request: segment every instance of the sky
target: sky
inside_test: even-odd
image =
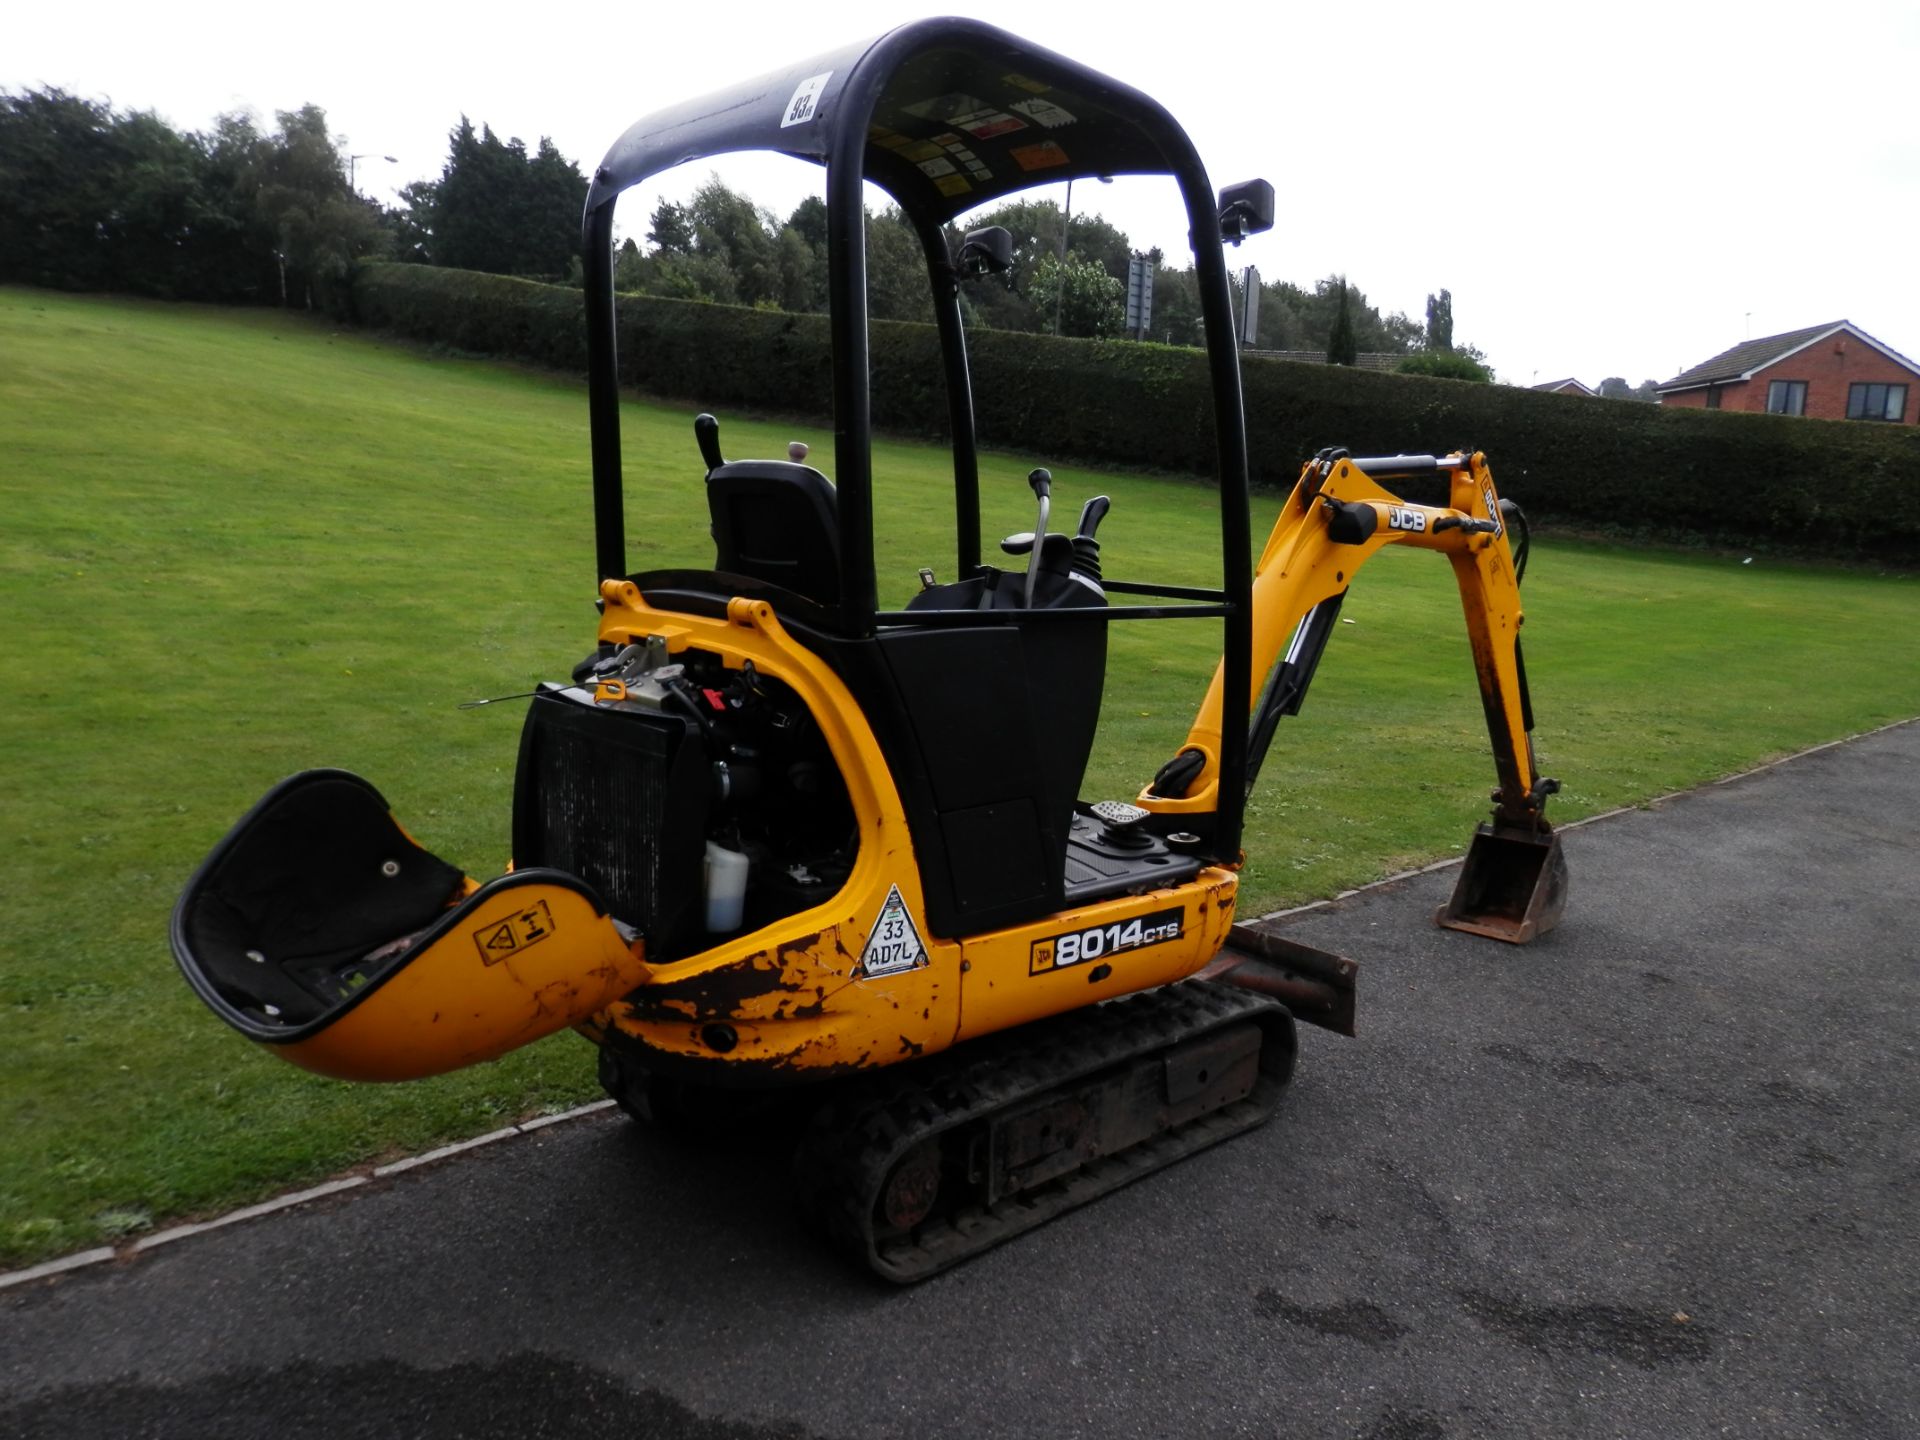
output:
[[[1190,132],[1216,186],[1259,175],[1276,186],[1278,223],[1228,257],[1300,286],[1342,272],[1379,308],[1423,319],[1427,294],[1451,290],[1457,342],[1479,346],[1505,382],[1667,378],[1745,339],[1846,318],[1896,350],[1920,359],[1920,130],[1911,99],[1920,70],[1920,3],[1872,0],[1841,5],[1622,3],[1156,5],[980,0],[968,12],[1154,94]],[[438,178],[460,116],[533,144],[545,135],[589,174],[616,137],[640,116],[934,11],[871,3],[682,5],[416,6],[342,0],[319,10],[231,4],[25,6],[8,21],[0,88],[55,86],[198,131],[223,112],[248,109],[270,125],[273,112],[316,102],[355,153],[358,188],[385,203],[409,180]],[[774,158],[689,166],[622,200],[623,231],[642,239],[655,197],[683,198],[713,173],[782,216],[820,184],[813,166]],[[1074,186],[1074,213],[1102,213],[1142,247],[1188,253],[1171,181],[1128,179]]]

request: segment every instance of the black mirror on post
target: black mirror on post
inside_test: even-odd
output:
[[[960,250],[959,269],[963,275],[977,276],[993,273],[1003,274],[1010,270],[1013,262],[1013,241],[1010,232],[1002,226],[992,226],[967,233]]]
[[[1218,209],[1222,239],[1236,245],[1249,236],[1273,228],[1275,212],[1275,196],[1273,186],[1267,181],[1257,179],[1225,187],[1219,192]]]

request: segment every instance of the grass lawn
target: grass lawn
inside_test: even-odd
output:
[[[232,822],[275,780],[310,765],[341,765],[372,778],[421,842],[483,877],[503,865],[519,707],[454,708],[562,674],[593,643],[593,565],[584,392],[577,383],[498,365],[441,359],[302,317],[0,290],[0,889],[11,924],[0,983],[0,1264],[53,1255],[589,1097],[591,1051],[564,1034],[478,1070],[406,1087],[347,1087],[276,1062],[226,1030],[181,984],[166,948],[167,914],[191,870]],[[1544,770],[1566,782],[1554,813],[1568,819],[1699,782],[1804,746],[1920,713],[1920,578],[1542,541],[1528,573],[1528,654]],[[1326,894],[1462,848],[1493,777],[1451,574],[1437,558],[1391,553],[1360,576],[1303,715],[1283,727],[1250,810],[1244,915]],[[1117,627],[1090,797],[1127,796],[1177,748],[1215,660],[1217,625],[1201,621]],[[1110,576],[1215,582],[1215,497],[1197,482],[1054,467],[1062,512],[1099,490],[1115,498],[1102,537]],[[690,409],[630,404],[625,411],[633,567],[711,563]],[[952,576],[948,458],[938,448],[885,442],[874,466],[883,601],[904,601],[923,563]],[[983,461],[988,536],[1031,527],[1026,455]],[[772,454],[801,437],[831,457],[830,431],[721,418],[729,455]],[[1257,503],[1261,534],[1279,497]]]

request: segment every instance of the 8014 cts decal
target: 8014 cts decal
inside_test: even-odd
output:
[[[1030,974],[1036,975],[1117,954],[1179,939],[1183,933],[1184,910],[1176,907],[1126,921],[1058,934],[1033,942],[1030,955]]]

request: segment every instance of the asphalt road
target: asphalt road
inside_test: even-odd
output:
[[[1452,872],[1423,876],[1295,919],[1288,931],[1362,961],[1360,1040],[1307,1030],[1297,1082],[1278,1120],[911,1291],[880,1287],[819,1250],[789,1213],[780,1172],[748,1155],[678,1150],[609,1113],[549,1129],[309,1207],[0,1295],[0,1436],[309,1437],[408,1436],[1347,1436],[1381,1440],[1475,1437],[1920,1436],[1920,1081],[1913,1015],[1920,991],[1920,723],[1567,833],[1573,892],[1563,927],[1528,950],[1435,930],[1430,919]]]

